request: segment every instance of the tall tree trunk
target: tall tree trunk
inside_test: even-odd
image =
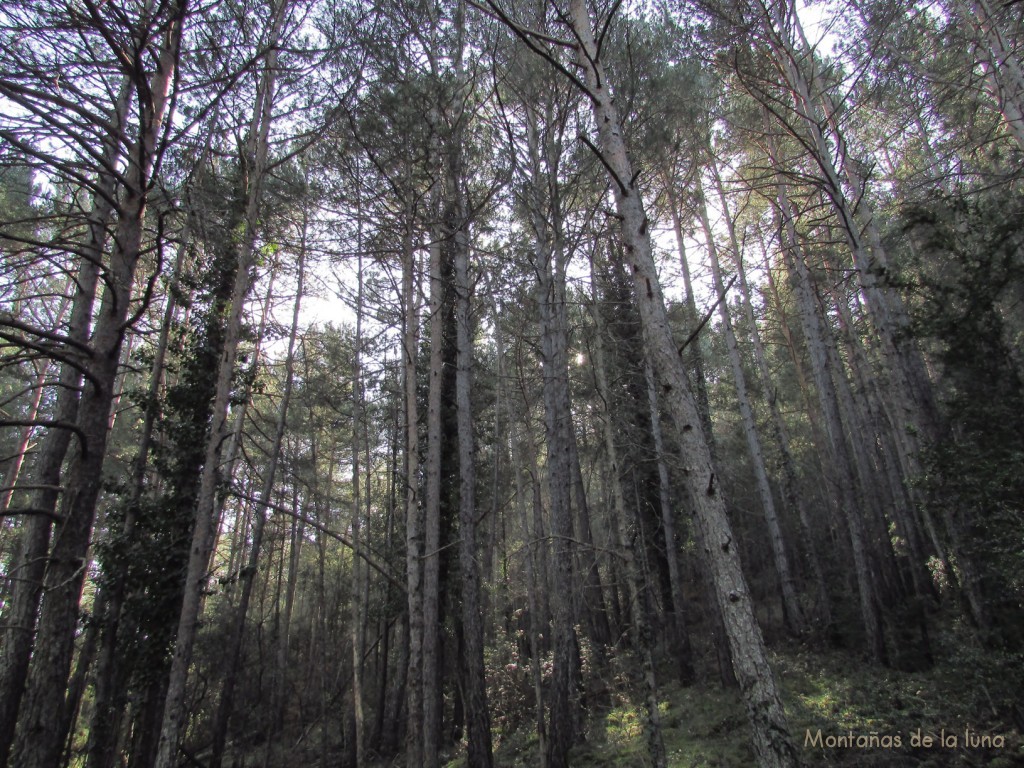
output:
[[[75,737],[75,728],[81,713],[83,698],[85,694],[91,670],[96,657],[99,643],[100,625],[98,617],[104,613],[106,600],[101,592],[94,598],[92,621],[87,624],[80,643],[73,673],[69,679],[62,709],[60,731],[64,735],[65,741],[62,756],[62,765],[70,765],[72,748]]]
[[[659,482],[659,495],[672,600],[670,640],[680,682],[685,686],[692,685],[695,681],[693,654],[687,622],[682,570],[680,565],[676,526],[676,516],[671,497],[671,484],[666,460],[667,455],[662,434],[660,409],[653,371],[649,360],[645,358],[644,372],[651,418],[651,431],[655,448]]]
[[[245,301],[250,289],[251,273],[255,258],[256,233],[269,146],[269,135],[273,113],[278,48],[274,45],[269,49],[260,81],[246,153],[249,173],[242,237],[228,317],[225,323],[223,348],[219,360],[212,410],[212,421],[200,479],[195,518],[169,676],[155,764],[157,768],[172,768],[176,762],[181,733],[188,715],[186,708],[186,687],[201,610],[203,590],[219,522],[217,511],[217,491],[221,478],[221,461],[225,439],[228,434],[227,414],[241,333]],[[287,14],[288,0],[280,0],[275,7],[270,40],[278,41]]]
[[[275,430],[263,475],[263,483],[253,518],[252,540],[247,564],[241,573],[241,592],[233,618],[224,681],[212,728],[213,742],[209,768],[221,768],[230,718],[233,710],[235,690],[241,668],[242,654],[246,622],[257,572],[269,507],[281,454],[294,379],[294,360],[305,274],[305,252],[298,254],[298,273],[295,302],[285,361],[285,380],[281,395]]]
[[[384,617],[379,618],[377,624],[380,641],[377,645],[376,708],[369,749],[378,754],[389,751],[392,747],[381,748],[386,732],[394,733],[396,716],[392,711],[389,719],[389,683],[391,675],[390,657],[395,636],[391,628],[401,620],[401,614],[390,621]],[[395,526],[398,507],[398,484],[401,473],[399,468],[400,434],[400,408],[393,400],[388,410],[389,419],[388,448],[389,457],[384,494],[386,500],[383,547],[386,552],[393,552],[395,548]],[[393,605],[395,600],[394,584],[388,583],[381,598],[386,604]],[[367,454],[367,484],[369,489],[372,466],[371,457]],[[372,496],[367,492],[367,520],[372,516]],[[370,446],[367,427],[364,439],[368,453]],[[385,354],[385,368],[391,362]]]
[[[350,637],[352,648],[352,706],[355,734],[354,744],[356,764],[363,765],[365,758],[364,660],[366,641],[366,619],[362,604],[364,592],[368,589],[368,578],[358,555],[362,552],[362,497],[360,459],[361,432],[365,429],[366,412],[362,368],[364,278],[363,273],[361,195],[357,199],[357,262],[356,317],[353,359],[352,390],[353,406],[352,433],[352,508],[351,529],[355,555],[352,559],[352,592],[350,600]],[[369,499],[370,491],[368,483],[365,492]]]
[[[555,271],[564,270],[564,264],[555,263],[560,257],[550,250],[539,255],[541,280],[539,288],[542,320],[543,379],[547,452],[547,481],[552,540],[552,589],[551,600],[555,654],[552,687],[549,764],[554,768],[561,766],[575,738],[571,708],[572,688],[577,674],[574,599],[574,529],[570,505],[571,474],[568,432],[571,416],[565,409],[568,393],[565,330],[561,325],[556,305],[559,301]]]
[[[805,364],[792,329],[784,300],[778,287],[774,269],[766,253],[764,265],[767,278],[767,285],[780,320],[779,326],[794,372],[806,415],[811,428],[816,467],[823,476],[829,476],[829,459],[831,449],[825,436],[815,395],[812,391]],[[827,504],[827,509],[830,515],[830,528],[835,530],[839,525],[836,509],[835,498],[822,498]],[[784,256],[782,267],[789,274]]]
[[[841,335],[847,352],[846,359],[858,395],[851,404],[863,427],[861,434],[874,435],[874,439],[859,442],[875,448],[868,458],[874,475],[882,474],[887,482],[879,484],[880,496],[875,511],[882,528],[875,533],[890,554],[889,565],[895,569],[895,555],[888,530],[890,523],[895,526],[895,532],[905,543],[909,574],[915,594],[923,597],[929,590],[930,579],[925,567],[930,552],[926,554],[917,520],[913,513],[912,489],[905,484],[904,478],[912,478],[915,471],[899,460],[907,455],[896,445],[897,439],[894,434],[899,429],[871,371],[867,354],[855,331],[853,316],[848,302],[833,288],[829,290]]]
[[[16,725],[35,640],[34,635],[54,516],[60,500],[61,470],[73,435],[66,429],[52,429],[42,439],[33,472],[33,484],[40,486],[33,496],[32,508],[39,511],[27,518],[23,526],[17,558],[10,569],[19,576],[13,584],[0,662],[0,766],[5,766],[14,740]],[[126,76],[111,111],[108,138],[103,147],[103,163],[88,220],[87,240],[76,278],[67,334],[73,344],[88,344],[100,270],[103,263],[117,180],[106,169],[115,167],[122,153],[122,144],[132,91]],[[67,363],[61,365],[53,410],[53,420],[58,423],[74,423],[78,413],[82,375],[77,367]]]
[[[815,541],[816,530],[799,486],[796,461],[792,452],[790,435],[779,405],[777,388],[774,384],[764,347],[754,313],[744,264],[737,258],[736,267],[743,310],[749,329],[755,363],[759,374],[761,388],[768,400],[773,435],[778,446],[782,468],[782,495],[788,508],[796,511],[800,524],[805,547],[817,593],[817,619],[824,631],[829,633],[832,623],[831,604],[820,556]],[[720,197],[724,199],[724,192],[716,171],[716,183]]]
[[[287,582],[285,591],[283,611],[278,639],[277,656],[274,672],[273,703],[272,723],[268,739],[273,741],[274,737],[284,726],[284,720],[287,703],[287,676],[289,669],[292,629],[292,620],[299,577],[299,568],[305,533],[305,520],[293,516],[289,540]],[[295,487],[292,491],[292,512],[297,514],[300,504],[299,490]]]
[[[526,578],[527,618],[529,637],[529,647],[533,650],[529,655],[531,679],[534,696],[535,725],[538,738],[537,760],[540,768],[547,768],[547,740],[540,652],[541,614],[539,595],[541,584],[538,579],[536,566],[538,546],[536,534],[530,530],[527,508],[527,492],[523,478],[526,468],[526,461],[523,455],[525,438],[517,416],[512,407],[511,399],[505,395],[506,371],[504,361],[504,337],[501,320],[504,308],[492,299],[492,306],[499,392],[498,400],[505,405],[506,422],[509,426],[515,494],[515,504],[524,545],[524,569]],[[534,450],[531,443],[527,449]]]
[[[235,399],[242,401],[231,409],[232,424],[223,462],[222,478],[234,478],[238,460],[241,455],[244,431],[252,398],[252,389],[263,352],[264,340],[269,337],[266,333],[271,316],[273,300],[279,265],[275,259],[270,265],[254,343],[251,351],[248,375],[244,376],[246,384],[242,393]],[[249,508],[247,504],[241,519],[234,523],[226,568],[227,573],[234,574],[239,567],[245,552],[245,541],[250,526]],[[220,518],[227,496],[219,498],[216,514]],[[214,540],[213,551],[217,551],[221,534],[219,527]],[[233,593],[228,595],[229,602],[234,599]],[[242,483],[250,483],[248,476]]]
[[[405,504],[407,599],[408,626],[407,721],[405,748],[407,768],[419,768],[423,763],[423,653],[424,627],[423,576],[423,515],[420,505],[419,484],[420,462],[419,439],[419,409],[417,391],[417,362],[419,351],[420,293],[416,276],[417,262],[412,229],[412,213],[407,207],[403,243],[402,307],[404,324],[403,341],[403,379],[405,418]]]
[[[467,763],[471,768],[490,768],[493,762],[484,663],[484,642],[480,598],[480,571],[478,559],[473,425],[471,395],[473,360],[472,325],[470,314],[470,297],[472,286],[469,275],[469,245],[461,166],[457,160],[451,174],[455,189],[455,212],[458,228],[454,233],[457,340],[456,395],[458,431],[459,471],[459,524],[460,528],[459,561],[462,585],[462,629],[465,654],[463,659],[468,736]]]
[[[97,611],[95,618],[103,624],[96,667],[93,714],[90,722],[87,763],[90,768],[109,768],[113,766],[124,705],[123,695],[126,682],[122,664],[118,663],[118,638],[125,595],[126,570],[120,567],[112,575],[111,580],[100,587],[104,607],[102,613]],[[177,307],[175,290],[169,290],[153,360],[143,413],[143,420],[137,453],[132,463],[130,492],[120,533],[125,541],[132,541],[143,498],[155,426],[159,407],[158,400],[163,379],[170,330]],[[187,227],[177,254],[172,280],[180,276],[187,239]]]
[[[575,738],[574,719],[571,710],[572,690],[578,674],[575,629],[575,596],[573,526],[570,491],[572,481],[570,436],[572,428],[569,404],[565,298],[566,256],[563,245],[560,203],[555,180],[558,158],[551,156],[551,143],[546,135],[542,151],[535,110],[527,104],[527,137],[531,175],[528,192],[535,270],[538,277],[537,296],[540,320],[545,436],[547,448],[547,483],[552,545],[551,593],[550,598],[553,622],[552,630],[555,651],[551,697],[548,763],[554,768],[562,764]]]
[[[612,637],[605,600],[605,594],[598,563],[585,482],[582,474],[576,430],[570,424],[569,444],[572,479],[571,502],[576,514],[574,520],[580,545],[577,549],[582,582],[583,609],[587,620],[589,638],[601,649],[611,641]],[[571,417],[572,410],[570,405],[569,412]]]
[[[684,280],[685,301],[690,322],[694,324],[696,335],[682,352],[681,356],[692,374],[691,383],[712,461],[717,462],[716,446],[712,425],[703,353],[700,346],[699,329],[696,324],[700,322],[685,244],[680,204],[673,177],[665,181],[682,276]],[[721,641],[725,638],[725,623],[709,580],[710,568],[706,561],[706,549],[701,540],[702,533],[698,525],[692,530],[703,565],[700,578],[702,590],[713,628],[710,633],[718,667],[720,681],[723,688],[727,689],[736,687],[729,643]]]
[[[440,628],[439,614],[440,584],[440,543],[442,476],[442,391],[445,376],[443,371],[444,299],[445,290],[442,272],[442,253],[440,237],[435,237],[429,247],[430,269],[430,350],[427,423],[426,493],[425,498],[423,570],[423,606],[422,665],[413,671],[422,678],[422,765],[426,768],[437,768],[439,758],[441,703],[439,656]]]
[[[591,262],[591,285],[596,331],[594,366],[598,392],[604,404],[604,442],[615,513],[617,548],[625,564],[633,647],[640,656],[646,707],[644,726],[647,737],[649,755],[656,768],[664,768],[667,759],[661,731],[656,679],[652,651],[652,636],[649,619],[650,608],[648,574],[641,561],[646,555],[647,546],[644,542],[639,500],[628,514],[622,480],[622,473],[614,432],[611,395],[604,352],[603,331],[597,300],[597,287],[595,268]]]
[[[809,271],[800,251],[791,208],[783,181],[780,176],[777,180],[778,203],[782,217],[784,242],[783,254],[791,274],[829,446],[837,476],[843,519],[848,531],[854,562],[861,613],[869,649],[876,660],[885,661],[886,654],[880,616],[880,608],[868,553],[862,511],[864,506],[855,474],[853,459],[843,427],[838,396],[829,368],[825,334],[818,313]]]
[[[61,524],[55,535],[45,575],[37,634],[12,755],[13,762],[21,768],[50,768],[58,762],[64,741],[61,713],[73,654],[79,602],[85,578],[87,556],[101,485],[103,463],[109,431],[109,418],[122,345],[127,330],[135,272],[142,251],[143,225],[152,173],[162,148],[159,144],[177,71],[176,64],[188,0],[179,0],[167,8],[165,32],[156,66],[146,85],[148,98],[140,100],[139,134],[128,153],[128,165],[113,252],[105,277],[103,296],[90,342],[86,376],[78,407],[76,449],[70,460],[61,505]]]
[[[649,226],[621,130],[617,109],[612,101],[584,0],[571,0],[570,22],[577,41],[577,63],[586,75],[586,85],[600,141],[602,160],[609,172],[628,261],[633,273],[635,297],[640,313],[645,349],[651,358],[664,398],[676,427],[684,461],[691,504],[698,526],[703,530],[705,546],[709,548],[712,578],[731,648],[734,668],[750,719],[755,753],[761,766],[796,766],[799,762],[756,618],[721,494],[707,440],[676,344],[672,337],[654,259]]]
[[[13,451],[13,458],[3,479],[3,487],[0,491],[0,517],[6,518],[9,513],[12,497],[17,488],[17,484],[36,428],[34,424],[38,418],[47,376],[53,360],[45,359],[40,361],[31,388],[33,392],[32,399],[25,413],[26,420],[31,423],[23,428]],[[63,298],[54,326],[60,328],[69,303],[68,297]]]
[[[1024,75],[1019,57],[1002,29],[987,0],[957,0],[954,4],[957,13],[968,27],[973,28],[978,39],[978,46],[981,50],[981,60],[988,78],[991,92],[1004,119],[1007,130],[1020,148],[1024,151]]]
[[[806,624],[800,604],[783,534],[770,484],[763,450],[747,388],[746,378],[727,300],[727,295],[719,257],[703,193],[697,190],[698,212],[708,245],[713,281],[718,298],[718,308],[735,385],[738,405],[766,527],[774,564],[781,588],[782,601],[786,622],[795,634],[803,634],[806,630]],[[728,208],[723,198],[722,205],[735,257],[739,259],[738,244]]]
[[[896,404],[902,423],[898,435],[911,459],[917,462],[920,449],[916,435],[932,440],[938,436],[933,393],[919,349],[904,337],[909,322],[901,299],[887,282],[888,261],[865,190],[865,181],[861,178],[835,115],[836,109],[827,95],[814,93],[811,84],[816,74],[814,60],[792,1],[774,5],[769,21],[771,44],[793,99],[794,107],[807,138],[801,138],[821,173],[822,188],[836,212],[849,247],[860,285],[867,302],[889,383],[888,395]],[[829,126],[842,164],[837,168],[824,131]],[[844,174],[847,186],[857,197],[855,203],[844,189],[840,171]]]
[[[675,187],[675,179],[669,178],[666,183],[670,211],[684,285],[685,294],[684,298],[690,322],[697,324],[701,319],[697,309],[690,267],[685,244],[680,204]],[[712,456],[716,453],[711,419],[704,360],[698,337],[694,338],[683,352],[685,361],[692,371],[692,388],[695,392],[697,405],[708,441]]]

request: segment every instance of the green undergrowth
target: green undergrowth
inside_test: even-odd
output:
[[[774,667],[782,692],[794,742],[806,766],[887,767],[985,766],[995,768],[1024,767],[1024,744],[1021,734],[1023,672],[1020,657],[988,655],[967,646],[953,646],[941,662],[927,671],[903,672],[863,663],[842,652],[814,653],[804,650],[786,650],[773,654]],[[737,691],[724,691],[712,683],[685,688],[667,680],[660,687],[660,715],[670,768],[748,768],[755,765],[744,708]],[[571,765],[599,768],[620,768],[649,765],[640,696],[621,692],[612,694],[604,707],[594,707],[585,725],[585,740],[572,751]],[[498,741],[495,764],[508,768],[538,765],[538,747],[535,735],[518,731]]]
[[[670,766],[750,766],[754,761],[747,737],[746,719],[742,705],[735,693],[717,689],[683,689],[675,685],[664,685],[661,690],[660,714],[667,757]],[[603,766],[640,766],[648,763],[642,711],[630,702],[624,702],[599,719],[589,731],[585,742],[574,750],[572,765]]]
[[[927,670],[903,671],[866,663],[843,651],[819,652],[797,647],[778,649],[772,654],[772,665],[781,690],[794,744],[806,768],[1024,768],[1024,660],[1018,655],[986,652],[966,636],[949,634],[936,642],[938,662]],[[684,689],[662,668],[659,675],[660,718],[669,768],[753,768],[756,764],[743,704],[737,690],[722,690],[713,679]],[[631,653],[613,654],[603,672],[592,666],[585,696],[587,713],[581,742],[571,751],[570,764],[576,768],[641,768],[651,765],[644,728],[645,713]],[[517,699],[520,710],[503,720],[492,718],[496,768],[533,768],[540,765],[538,740],[531,721],[531,706]],[[298,744],[276,745],[267,756],[263,747],[250,746],[239,765],[346,765],[341,749],[330,740],[338,735],[327,733],[327,753],[320,753],[325,734],[317,727],[309,727]],[[465,768],[464,742],[445,751],[442,762],[447,768]],[[392,768],[405,765],[403,755],[373,760],[368,765]]]

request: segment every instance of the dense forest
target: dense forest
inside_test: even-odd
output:
[[[628,0],[6,0],[0,21],[0,768],[262,768],[368,766],[1024,766],[1024,5],[1018,0]]]

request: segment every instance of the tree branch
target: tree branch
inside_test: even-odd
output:
[[[253,503],[262,505],[275,512],[289,516],[308,524],[325,535],[338,541],[349,548],[388,581],[392,585],[405,594],[405,585],[382,565],[359,548],[355,547],[353,543],[349,538],[290,508],[248,495],[233,487],[229,493],[236,498]]]
[[[625,198],[629,196],[629,188],[609,164],[601,152],[582,132],[579,136],[580,140],[591,150],[613,178],[614,178],[619,187],[622,194]]]
[[[48,420],[14,419],[0,419],[0,427],[31,426],[39,426],[47,428],[61,429],[74,433],[78,438],[84,454],[87,449],[87,439],[83,430],[77,425],[66,421]]]
[[[515,27],[523,33],[552,44],[571,49],[575,49],[575,44],[570,42],[524,26],[515,22],[510,21],[507,16],[502,15],[501,11],[493,7],[489,9],[472,0],[467,0],[467,4],[488,16],[501,22],[509,26],[515,25]]]
[[[493,0],[486,0],[487,4],[504,24],[534,52],[545,60],[564,76],[592,101],[596,103],[596,98],[587,85],[555,59],[551,52],[538,45],[531,36],[531,32],[522,27],[505,14]]]
[[[724,290],[719,298],[712,304],[699,324],[682,345],[678,349],[678,354],[681,354],[696,338],[710,320],[715,310],[725,299],[728,292],[736,281],[735,275]]]

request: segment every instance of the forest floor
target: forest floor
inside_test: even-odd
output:
[[[775,672],[781,686],[795,745],[807,767],[985,766],[991,768],[1024,766],[1022,667],[1018,656],[984,654],[967,644],[947,650],[946,657],[927,671],[903,672],[862,663],[847,653],[787,649],[773,654]],[[710,684],[685,688],[670,682],[660,688],[663,735],[670,768],[749,768],[754,765],[745,712],[738,693]],[[612,694],[610,704],[589,718],[585,742],[573,750],[572,765],[599,768],[619,768],[649,765],[638,697]],[[505,768],[538,765],[536,736],[519,733],[497,743],[496,764]],[[448,765],[452,768],[463,763],[458,758]]]

